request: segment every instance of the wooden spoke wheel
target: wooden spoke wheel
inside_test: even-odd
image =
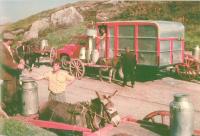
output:
[[[170,115],[169,111],[155,111],[153,112],[152,112],[145,116],[143,120],[146,121],[150,122],[164,125],[169,126],[169,115]]]
[[[68,70],[69,70],[70,61],[70,57],[65,55],[61,57],[61,65],[63,69]]]
[[[54,63],[53,62],[57,57],[57,53],[56,49],[52,47],[50,50],[50,57],[49,55],[50,59],[50,64]]]
[[[83,76],[85,72],[85,67],[83,63],[78,59],[74,59],[72,60],[71,60],[69,68],[70,68],[70,73],[76,77],[77,79],[81,79]]]
[[[190,55],[185,55],[184,62],[183,64],[179,64],[175,66],[176,70],[176,72],[182,79],[187,80],[191,80],[197,77],[199,73],[200,66],[199,62],[198,62]]]

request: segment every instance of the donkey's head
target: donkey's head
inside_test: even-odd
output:
[[[114,107],[114,104],[111,100],[111,99],[118,91],[116,90],[115,92],[110,95],[106,96],[108,95],[100,95],[97,91],[96,93],[98,97],[101,101],[102,102],[104,107],[105,107],[106,112],[108,115],[110,119],[112,124],[115,126],[117,126],[119,124],[120,120],[120,116],[119,116],[117,111]]]

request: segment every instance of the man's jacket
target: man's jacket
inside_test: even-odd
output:
[[[17,68],[17,66],[18,64],[13,61],[13,58],[8,50],[3,44],[4,43],[0,42],[0,79],[5,80],[12,80],[13,78],[18,76],[20,72],[19,71]]]
[[[136,65],[137,61],[136,63],[136,58],[134,54],[131,52],[127,52],[129,53],[125,53],[122,57],[122,67],[124,71],[130,71],[135,70]]]

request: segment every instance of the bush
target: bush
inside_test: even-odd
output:
[[[128,10],[125,11],[119,14],[119,18],[122,19],[129,19],[127,18],[131,17],[131,12]]]

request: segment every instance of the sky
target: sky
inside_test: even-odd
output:
[[[0,25],[1,25],[8,22],[15,22],[19,20],[27,17],[37,13],[41,11],[53,8],[58,7],[65,4],[75,2],[80,0],[0,0]]]

